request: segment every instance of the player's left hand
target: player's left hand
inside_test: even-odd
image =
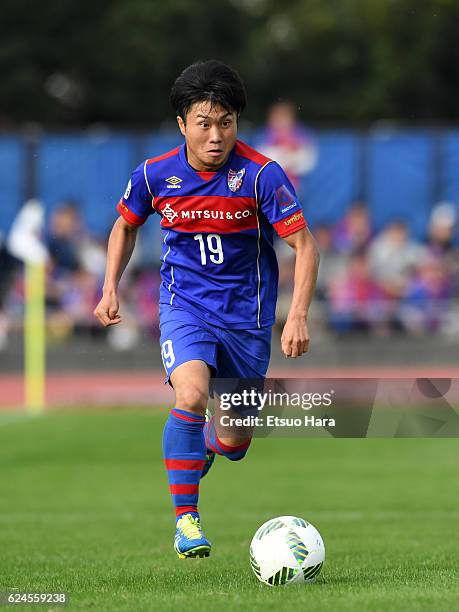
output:
[[[281,347],[282,351],[287,358],[295,358],[308,351],[309,345],[309,333],[306,321],[303,319],[287,319],[283,331],[281,338]]]

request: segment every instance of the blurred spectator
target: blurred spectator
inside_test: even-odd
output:
[[[158,338],[159,308],[158,300],[160,279],[159,270],[149,266],[145,267],[139,266],[133,269],[128,281],[122,285],[121,292],[123,325],[110,327],[108,339],[111,347],[119,351],[131,349],[138,345],[145,339]]]
[[[298,122],[296,108],[290,101],[280,101],[271,106],[268,112],[267,126],[256,145],[261,152],[278,162],[282,166],[295,189],[299,191],[301,177],[313,170],[317,162],[318,154],[316,142],[311,133]]]
[[[98,285],[97,278],[81,268],[70,273],[62,274],[55,278],[50,274],[47,280],[47,303],[48,337],[49,341],[60,341],[68,339],[72,335],[88,334],[94,326],[92,320],[92,312],[97,302],[98,294]]]
[[[415,267],[425,250],[420,244],[409,239],[406,226],[403,222],[397,221],[388,225],[374,240],[369,249],[369,261],[370,269],[373,279],[378,283],[387,299],[398,299],[404,297],[410,278],[414,271]]]
[[[455,206],[451,203],[447,202],[441,202],[433,208],[430,218],[428,230],[428,244],[432,251],[436,251],[437,253],[444,254],[454,249],[454,237],[457,220],[457,214]]]
[[[74,334],[93,332],[95,325],[92,312],[97,302],[105,271],[105,245],[91,237],[82,219],[77,205],[72,202],[64,202],[53,211],[50,217],[48,235],[48,246],[51,259],[47,279],[48,339],[62,341]]]
[[[428,230],[428,239],[427,244],[429,253],[434,256],[441,258],[443,267],[451,278],[452,288],[452,292],[454,296],[459,297],[459,249],[454,242],[457,225],[457,219],[458,215],[456,207],[452,203],[446,202],[441,202],[434,207],[431,214]]]
[[[158,288],[161,281],[158,270],[138,268],[136,274],[133,279],[130,298],[135,307],[135,316],[137,320],[142,322],[142,324],[152,332],[156,332],[156,324],[159,319]]]
[[[88,314],[92,316],[92,312],[97,303],[97,278],[92,275],[83,269],[78,269],[62,283],[62,292],[60,298],[60,307],[69,317],[73,321],[75,326],[84,326],[88,321]]]
[[[90,329],[91,325],[92,311],[95,302],[98,278],[84,270],[82,266],[82,248],[88,234],[76,204],[72,202],[63,202],[51,213],[47,237],[47,244],[50,256],[50,263],[47,276],[47,297],[48,341],[60,341],[65,340],[75,333],[80,333],[83,328]]]
[[[106,256],[106,245],[91,236],[82,219],[77,204],[68,202],[61,205],[53,211],[50,219],[47,243],[56,275],[68,271],[77,271],[82,268],[100,279],[104,277]]]
[[[371,224],[367,206],[362,201],[356,201],[351,206],[346,213],[342,220],[337,223],[333,230],[332,237],[334,249],[339,253],[350,254],[361,250],[367,247],[371,238]]]
[[[451,308],[452,286],[452,278],[447,269],[443,264],[442,258],[426,253],[416,266],[416,274],[410,281],[408,285],[405,298],[402,303],[401,312],[403,323],[408,330],[414,333],[445,331],[449,330],[447,324]]]
[[[365,251],[353,253],[350,257],[348,266],[343,269],[341,273],[330,281],[330,324],[333,330],[338,332],[361,331],[366,331],[377,328],[382,319],[384,314],[381,310],[381,290],[370,274],[368,257]]]
[[[19,269],[20,264],[19,260],[12,256],[0,232],[0,311],[1,311],[11,286],[13,284],[16,271]]]
[[[57,272],[74,271],[78,270],[80,266],[79,249],[80,241],[82,237],[82,223],[79,212],[75,204],[70,202],[62,204],[52,212],[50,220],[50,226],[47,238],[47,244],[50,255]]]
[[[44,217],[44,208],[39,201],[32,199],[26,201],[16,214],[5,241],[0,235],[0,350],[7,347],[9,331],[12,327],[11,318],[5,315],[15,311],[14,299],[10,301],[11,296],[15,293],[17,279],[23,263],[33,263],[46,262],[48,257],[47,250],[42,240],[42,233]],[[19,311],[23,314],[24,294],[22,286],[20,290]]]
[[[316,299],[323,301],[329,299],[329,287],[334,278],[342,274],[347,264],[347,260],[339,254],[334,247],[332,237],[332,229],[328,226],[322,225],[313,230],[313,234],[319,249],[320,255],[320,265],[316,288]]]
[[[9,318],[5,312],[6,301],[14,281],[16,272],[19,267],[19,261],[10,254],[5,244],[4,243],[2,235],[0,233],[0,350],[6,348],[8,341],[8,334],[11,326]]]
[[[106,245],[101,241],[86,235],[82,240],[80,245],[79,256],[81,263],[81,267],[89,273],[93,275],[102,282],[105,274],[106,254]]]

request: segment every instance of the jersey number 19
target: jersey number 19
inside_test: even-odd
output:
[[[207,242],[207,248],[209,252],[209,258],[211,262],[215,264],[219,264],[223,263],[224,259],[222,244],[220,236],[217,234],[208,234],[206,242]],[[201,263],[204,267],[207,263],[207,258],[206,247],[204,238],[202,234],[196,234],[193,239],[199,242],[200,253],[201,255]]]

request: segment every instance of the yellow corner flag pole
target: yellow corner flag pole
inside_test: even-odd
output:
[[[33,414],[39,414],[44,410],[45,402],[45,372],[46,348],[45,331],[46,327],[45,314],[45,262],[25,262],[25,307],[24,330],[25,376],[25,406],[28,413]]]
[[[25,365],[24,369],[25,407],[29,414],[40,414],[45,408],[45,358],[46,352],[45,329],[45,278],[46,262],[48,255],[46,247],[41,241],[41,237],[44,220],[44,207],[38,200],[31,199],[25,203],[14,220],[9,234],[7,238],[7,246],[10,253],[24,262],[25,272],[25,286],[24,343]]]

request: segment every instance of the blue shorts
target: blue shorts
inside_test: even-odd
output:
[[[160,334],[161,353],[168,383],[171,374],[177,366],[191,360],[201,360],[208,364],[212,371],[212,376],[218,378],[251,378],[255,379],[264,378],[268,368],[270,358],[272,326],[249,330],[225,329],[211,325],[180,307],[169,307],[161,304],[160,313]]]

